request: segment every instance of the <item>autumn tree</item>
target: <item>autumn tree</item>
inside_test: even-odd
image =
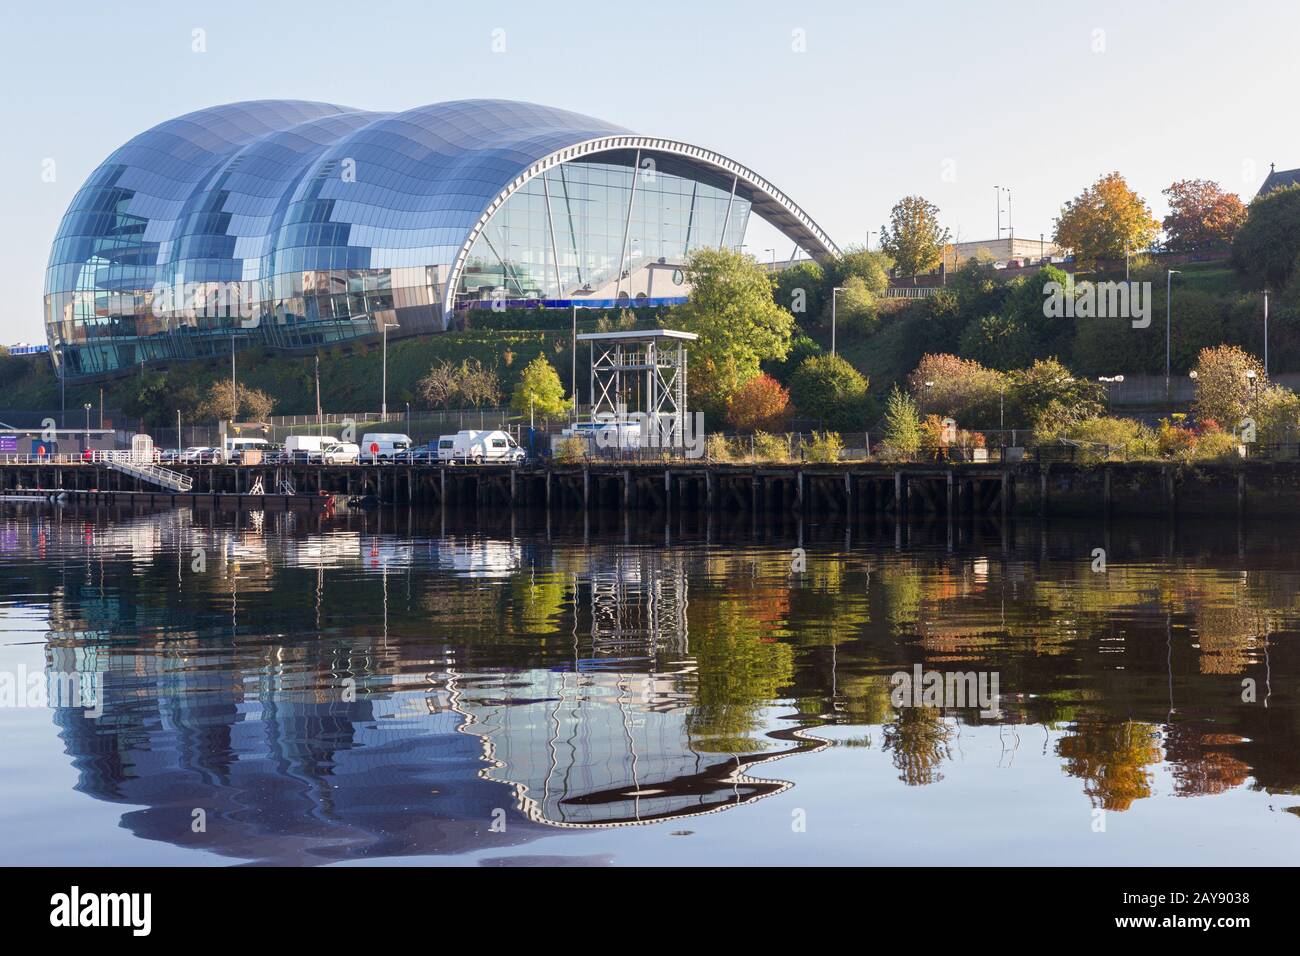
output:
[[[1182,180],[1174,183],[1162,192],[1168,199],[1170,211],[1163,221],[1167,248],[1173,251],[1187,251],[1227,245],[1245,220],[1247,213],[1245,206],[1236,194],[1225,192],[1217,183],[1206,180]]]
[[[457,372],[460,393],[469,403],[478,408],[484,405],[495,406],[501,402],[501,385],[496,371],[485,366],[477,359],[471,358],[463,361]]]
[[[788,351],[795,318],[773,300],[772,276],[751,257],[728,249],[700,249],[693,251],[687,258],[686,273],[691,289],[687,302],[675,311],[672,323],[679,329],[697,334],[699,338],[690,345],[691,376],[689,381],[697,403],[714,412],[724,412],[729,398],[743,385],[759,373],[761,361],[782,359]]]
[[[891,212],[890,224],[881,228],[881,248],[893,261],[902,274],[914,277],[939,265],[945,245],[949,239],[949,231],[938,224],[938,207],[919,196],[908,196],[896,203]]]
[[[1161,224],[1153,218],[1147,203],[1130,188],[1120,173],[1112,171],[1063,206],[1053,237],[1057,245],[1073,251],[1077,266],[1091,266],[1099,259],[1122,259],[1127,251],[1136,251],[1148,248],[1156,239]]]
[[[563,385],[556,370],[544,356],[539,355],[525,367],[513,392],[511,400],[511,408],[520,414],[539,415],[546,417],[561,416],[567,413],[572,406],[572,400],[566,397]]]
[[[447,408],[460,390],[459,379],[456,367],[446,360],[441,360],[430,368],[429,372],[417,382],[417,391],[429,406]]]
[[[234,392],[231,381],[222,379],[212,383],[196,409],[195,415],[200,420],[217,421],[222,420],[263,421],[270,417],[275,405],[275,400],[263,391],[242,385]],[[232,399],[234,393],[239,398],[237,410]]]
[[[1261,363],[1254,357],[1236,346],[1222,345],[1201,350],[1195,367],[1196,385],[1195,404],[1201,420],[1212,420],[1228,431],[1235,429],[1246,415],[1252,399],[1267,386],[1267,379]]]
[[[775,379],[763,372],[748,380],[731,398],[727,406],[726,420],[730,426],[739,431],[751,431],[755,430],[780,431],[788,420],[790,392]]]
[[[999,403],[1009,384],[1006,374],[955,355],[926,353],[906,381],[912,396],[923,396],[925,411],[951,417],[963,424],[989,427],[999,421]]]

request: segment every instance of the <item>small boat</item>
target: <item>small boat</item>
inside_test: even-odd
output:
[[[64,491],[52,492],[26,491],[20,489],[9,492],[0,492],[0,501],[11,502],[34,502],[56,504],[60,504],[66,501],[67,495]]]

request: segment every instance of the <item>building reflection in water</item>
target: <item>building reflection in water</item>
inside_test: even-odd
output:
[[[62,566],[62,587],[51,588],[46,673],[90,675],[103,716],[88,715],[80,701],[52,700],[60,737],[79,774],[78,791],[128,807],[121,824],[138,836],[251,860],[275,862],[462,852],[521,844],[554,827],[617,826],[721,810],[785,789],[788,782],[747,777],[747,765],[819,743],[793,737],[753,739],[747,749],[700,748],[690,729],[696,694],[687,623],[688,556],[655,550],[593,549],[586,563],[539,568],[518,543],[468,538],[412,543],[344,532],[301,540],[194,527],[176,514],[103,527],[44,529],[42,546],[80,554]],[[424,563],[449,580],[488,583],[525,575],[562,578],[555,653],[538,665],[478,668],[453,635],[412,637],[412,622],[389,606],[398,575]],[[365,575],[366,593],[355,595],[369,627],[337,626],[319,575],[352,570]],[[212,565],[199,581],[187,575],[195,540],[210,548]],[[194,811],[202,811],[206,824],[196,832]]]
[[[79,674],[105,708],[97,719],[59,694],[52,695],[60,738],[79,773],[78,790],[124,807],[123,826],[143,837],[250,860],[283,862],[468,852],[521,845],[557,829],[618,827],[725,810],[786,790],[764,762],[827,744],[802,736],[801,726],[842,723],[853,746],[878,747],[904,786],[950,786],[964,725],[981,725],[1018,740],[1017,725],[1039,725],[1044,748],[1095,807],[1122,812],[1159,794],[1158,774],[1167,774],[1174,796],[1214,795],[1241,787],[1285,794],[1300,788],[1294,714],[1296,599],[1300,578],[1287,538],[1251,566],[1209,549],[1187,563],[1147,551],[1142,537],[1112,549],[1108,575],[1091,574],[1087,534],[1002,552],[1001,535],[964,555],[935,550],[811,545],[808,573],[793,576],[784,544],[590,544],[543,537],[376,530],[393,516],[238,516],[212,523],[181,512],[98,521],[71,513],[31,511],[0,519],[0,583],[11,596],[0,613],[40,617],[48,675]],[[1004,695],[998,715],[891,705],[889,675],[917,664],[948,670],[997,671]],[[1257,700],[1241,695],[1246,679],[1258,682]],[[205,571],[194,571],[196,548],[206,555]],[[206,813],[206,830],[194,829],[195,810]]]

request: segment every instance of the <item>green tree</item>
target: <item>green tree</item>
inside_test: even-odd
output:
[[[511,400],[511,408],[521,414],[534,414],[546,417],[560,417],[567,413],[572,406],[572,400],[566,396],[558,374],[545,356],[539,355],[525,367],[514,389]]]
[[[887,290],[889,279],[889,271],[895,264],[882,252],[869,250],[860,246],[849,246],[841,256],[827,265],[827,272],[830,282],[837,286],[843,286],[853,277],[860,278],[874,295],[881,295]]]
[[[1067,427],[1102,413],[1104,393],[1099,383],[1074,376],[1067,367],[1054,358],[1036,361],[1028,368],[1010,373],[1010,395],[1023,420],[1038,429],[1041,418],[1051,418],[1053,427]]]
[[[863,428],[869,413],[868,380],[841,356],[825,354],[807,358],[792,377],[790,383],[791,398],[802,416],[820,419],[842,429]]]
[[[679,328],[700,336],[690,347],[691,376],[688,380],[698,403],[719,414],[735,391],[760,372],[760,363],[765,360],[779,360],[787,354],[794,325],[793,315],[773,300],[771,275],[759,266],[752,257],[724,249],[697,249],[689,255],[686,266],[687,277],[692,287],[687,302],[675,311],[670,320]]]
[[[1232,259],[1235,266],[1253,286],[1283,290],[1295,275],[1300,257],[1300,185],[1272,191],[1253,200],[1248,207],[1246,220],[1237,233],[1232,245]]]
[[[838,298],[835,318],[837,326],[861,336],[869,335],[877,329],[879,322],[879,308],[876,297],[866,280],[856,275],[851,275],[846,279]]]
[[[949,239],[949,231],[938,224],[938,207],[919,196],[908,196],[896,203],[891,212],[890,224],[881,229],[881,248],[894,262],[901,273],[914,277],[939,265],[945,245]]]
[[[885,441],[890,447],[899,452],[913,454],[919,450],[921,443],[921,424],[915,402],[895,385],[891,390],[886,402],[885,415]]]
[[[816,321],[823,311],[826,283],[826,277],[821,266],[813,261],[804,261],[785,269],[777,274],[774,295],[775,302],[799,319]]]

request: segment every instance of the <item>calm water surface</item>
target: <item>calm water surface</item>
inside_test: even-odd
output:
[[[91,513],[0,504],[0,863],[33,864],[629,863],[1288,864],[1300,857],[1300,745],[1297,526],[965,525],[752,528],[749,520],[622,525],[617,515],[574,524],[388,511],[321,516]],[[894,674],[930,671],[998,681],[995,707],[968,700],[917,707],[892,695]]]

